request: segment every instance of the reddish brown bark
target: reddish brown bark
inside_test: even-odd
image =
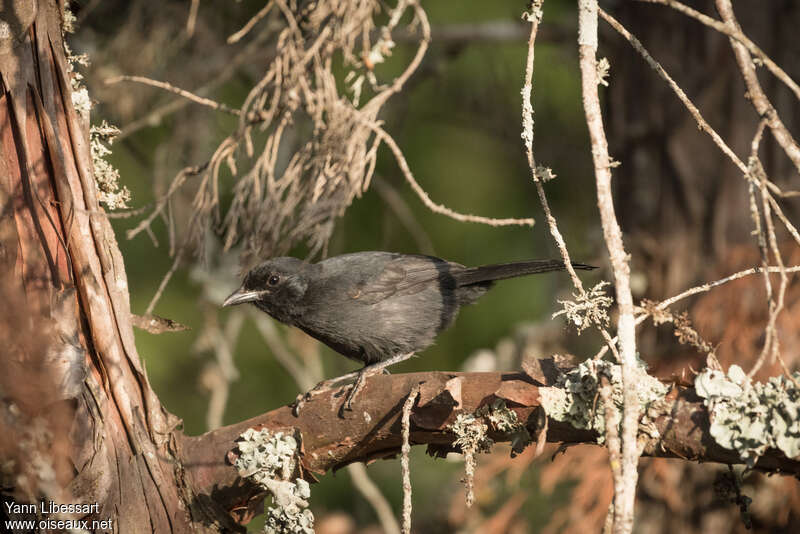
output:
[[[334,393],[323,394],[305,406],[299,418],[292,415],[290,408],[283,407],[251,419],[195,437],[185,437],[179,442],[180,456],[190,483],[198,495],[214,495],[214,501],[231,509],[244,503],[251,494],[245,490],[231,493],[220,489],[237,487],[241,482],[231,467],[231,445],[244,430],[253,427],[293,433],[302,437],[303,456],[301,463],[308,477],[340,468],[351,462],[393,457],[400,451],[400,419],[403,402],[414,384],[422,383],[421,394],[412,414],[411,443],[427,444],[436,452],[456,451],[452,444],[456,436],[446,429],[460,413],[471,413],[499,398],[504,399],[534,437],[538,431],[539,385],[523,373],[449,373],[435,372],[373,377],[368,380],[353,412],[345,412],[343,420],[338,413],[343,399]],[[735,464],[742,463],[735,452],[721,447],[715,443],[709,432],[708,412],[692,389],[675,389],[665,402],[649,411],[648,415],[654,418],[662,439],[651,439],[645,446],[644,455]],[[563,443],[593,443],[597,437],[594,432],[578,429],[551,419],[548,424],[547,441]],[[800,461],[787,459],[780,451],[771,450],[757,462],[757,468],[773,472],[800,474]],[[454,381],[459,381],[460,398],[454,400],[451,393]],[[507,441],[509,437],[495,432],[490,435],[497,441]]]
[[[20,307],[4,315],[25,313],[33,325],[31,332],[9,331],[16,349],[3,356],[19,372],[5,377],[4,392],[10,386],[20,394],[9,402],[28,400],[20,419],[7,419],[7,437],[22,433],[35,416],[61,415],[48,418],[52,439],[43,439],[43,453],[57,466],[60,479],[53,488],[34,484],[17,497],[48,497],[60,502],[99,503],[99,510],[91,519],[113,518],[117,531],[136,532],[146,529],[158,532],[189,531],[192,524],[176,480],[177,465],[172,454],[172,432],[177,420],[165,412],[148,383],[136,351],[130,319],[129,297],[123,263],[110,225],[98,204],[86,131],[72,106],[70,82],[62,42],[60,6],[54,2],[6,1],[1,19],[9,22],[15,33],[1,42],[0,71],[3,92],[0,96],[0,136],[2,140],[2,223],[4,272],[9,299],[22,290],[24,297],[13,300]],[[41,347],[30,341],[36,335]]]

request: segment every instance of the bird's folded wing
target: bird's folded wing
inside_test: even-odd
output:
[[[419,256],[403,255],[391,261],[377,274],[357,284],[351,293],[351,297],[365,304],[374,304],[392,296],[399,296],[410,295],[420,292],[434,283],[455,287],[453,274],[465,270],[462,265],[427,256]]]

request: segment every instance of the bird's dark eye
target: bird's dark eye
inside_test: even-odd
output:
[[[278,284],[280,280],[279,276],[275,275],[271,275],[268,280],[268,283],[270,286],[274,286]]]

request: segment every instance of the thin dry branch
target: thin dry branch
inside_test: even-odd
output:
[[[179,88],[166,82],[156,80],[142,76],[137,76],[121,75],[105,79],[105,84],[112,85],[125,81],[139,83],[159,88],[180,96],[193,102],[221,111],[234,115],[240,115],[240,111],[232,108],[226,105],[204,97],[199,96],[184,89]]]
[[[756,173],[759,182],[762,205],[762,212],[765,224],[765,232],[768,238],[769,248],[780,270],[780,284],[776,300],[773,300],[772,294],[768,292],[769,314],[768,322],[765,332],[765,342],[761,353],[756,363],[748,374],[751,378],[756,373],[764,362],[768,353],[773,360],[780,359],[779,339],[775,325],[779,314],[784,307],[785,295],[788,284],[788,279],[783,258],[779,249],[769,202],[769,193],[765,188],[766,176],[758,159],[754,158]],[[784,364],[787,376],[791,376]],[[770,284],[768,278],[765,283]]]
[[[229,44],[236,43],[249,33],[256,24],[267,15],[274,5],[274,1],[270,0],[266,4],[259,12],[250,19],[248,21],[241,29],[228,37],[227,42]]]
[[[598,89],[600,81],[596,56],[598,34],[597,27],[598,6],[596,0],[579,0],[579,34],[578,38],[583,102],[590,139],[597,186],[598,203],[604,235],[614,276],[617,301],[619,307],[618,330],[621,361],[621,371],[624,395],[621,440],[621,485],[615,485],[614,510],[614,532],[620,534],[632,532],[639,456],[636,440],[638,426],[639,406],[634,382],[637,368],[634,306],[630,286],[630,269],[614,207],[611,185],[611,162],[603,124]]]
[[[385,534],[400,534],[400,527],[386,498],[369,476],[365,465],[361,463],[353,463],[347,466],[347,470],[351,478],[353,485],[372,507]]]
[[[795,95],[800,101],[800,86],[779,66],[738,28],[734,28],[710,17],[676,0],[638,0],[642,2],[661,4],[668,6],[737,41],[747,48],[750,53],[760,59],[772,74],[787,86]]]
[[[467,214],[458,213],[443,205],[434,203],[416,180],[400,148],[391,136],[377,124],[369,124],[370,128],[377,134],[378,138],[386,144],[392,152],[404,177],[425,206],[435,213],[441,214],[460,222],[469,222],[485,224],[491,226],[525,225],[533,227],[534,219],[530,218],[511,218],[499,219]]]
[[[268,42],[273,33],[268,28],[257,33],[256,37],[234,56],[227,61],[223,69],[213,75],[209,81],[196,88],[192,93],[202,97],[231,79],[242,65],[251,63],[256,57],[260,58],[267,54],[272,54],[275,47]],[[180,97],[153,109],[142,116],[124,125],[116,139],[119,141],[131,135],[144,128],[160,124],[166,117],[182,109],[189,104],[190,100]]]
[[[765,118],[773,136],[800,173],[800,147],[786,127],[761,87],[752,58],[746,47],[738,40],[731,37],[730,40],[738,65],[747,88],[746,98],[750,100],[759,115]],[[741,33],[741,28],[735,16],[730,0],[716,0],[717,9],[728,27]]]
[[[373,186],[378,194],[394,215],[399,223],[404,226],[413,239],[418,250],[424,254],[431,255],[435,255],[435,248],[429,234],[415,216],[405,200],[395,188],[389,182],[376,175],[373,179]]]
[[[413,407],[419,395],[420,390],[419,385],[413,387],[403,405],[401,423],[402,442],[401,451],[401,464],[403,495],[402,530],[403,534],[411,534],[412,501],[412,490],[410,475],[409,456],[411,447],[410,440],[410,418]]]
[[[664,79],[693,117],[702,131],[706,132],[725,155],[741,170],[743,174],[747,173],[747,166],[733,151],[716,131],[711,127],[691,100],[659,63],[649,54],[640,41],[615,19],[603,10],[599,9],[600,16],[616,31],[627,40],[657,74]]]
[[[558,228],[557,223],[551,212],[545,193],[543,185],[543,174],[546,173],[552,177],[552,172],[540,169],[536,163],[533,150],[534,128],[532,98],[535,43],[542,15],[544,0],[534,2],[531,14],[525,14],[531,25],[526,63],[524,83],[522,90],[522,117],[523,131],[522,136],[525,146],[527,159],[550,232],[564,261],[565,266],[575,288],[582,295],[586,295],[582,282],[575,272],[563,237]]]
[[[199,0],[191,0],[190,11],[187,19],[186,28],[187,36],[192,37],[194,33],[196,25],[199,8]]]
[[[715,288],[725,284],[754,274],[777,273],[781,273],[781,268],[772,266],[766,268],[762,267],[755,267],[737,272],[720,279],[693,287],[660,302],[652,308],[656,310],[665,310],[670,306],[679,301],[694,295],[707,292]],[[643,313],[636,316],[635,325],[638,326],[651,315],[648,313]],[[795,273],[800,272],[800,266],[791,266],[784,269],[786,273]],[[603,357],[609,348],[604,346],[594,357],[596,359]],[[612,341],[614,344],[619,340],[616,336]],[[643,310],[643,306],[638,309]]]
[[[782,268],[775,266],[765,267],[755,267],[737,272],[720,279],[702,284],[686,290],[674,296],[660,302],[657,306],[660,309],[665,309],[677,302],[691,296],[709,291],[712,289],[733,281],[755,274],[770,273],[780,273]],[[791,266],[784,269],[786,273],[793,273],[800,272],[800,266]]]
[[[524,82],[522,90],[522,119],[523,129],[522,136],[525,146],[528,163],[541,205],[543,209],[548,227],[566,267],[579,298],[588,301],[586,292],[581,280],[577,275],[572,265],[571,259],[564,239],[558,227],[557,222],[551,211],[544,189],[545,176],[554,177],[552,170],[537,165],[533,152],[534,127],[532,99],[535,44],[541,20],[544,0],[539,0],[531,5],[531,11],[523,16],[532,24],[529,39]],[[617,360],[619,362],[619,353],[608,332],[601,324],[595,324]]]
[[[768,240],[771,248],[775,240],[774,225],[772,219],[768,200],[770,196],[765,187],[766,177],[763,167],[758,156],[759,149],[765,128],[769,121],[765,117],[760,122],[751,144],[751,153],[749,161],[750,172],[748,189],[751,214],[755,228],[755,236],[762,259],[762,267],[766,268],[770,264]],[[765,362],[767,354],[772,350],[772,354],[778,355],[778,339],[775,324],[779,310],[774,298],[770,274],[764,271],[764,281],[769,313],[768,325],[765,330],[765,336],[763,348],[756,362],[749,373],[750,377],[754,376]],[[782,258],[779,252],[775,255],[781,275],[780,297],[781,309],[783,306],[783,298],[788,280]],[[761,212],[758,208],[758,203],[755,192],[757,186],[761,196]],[[764,224],[760,221],[763,214]]]

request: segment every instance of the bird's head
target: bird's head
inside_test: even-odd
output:
[[[251,302],[266,312],[280,320],[286,320],[281,316],[290,311],[304,295],[308,285],[306,271],[311,265],[301,260],[290,257],[281,257],[268,260],[252,269],[247,273],[241,286],[223,301],[223,307]]]

